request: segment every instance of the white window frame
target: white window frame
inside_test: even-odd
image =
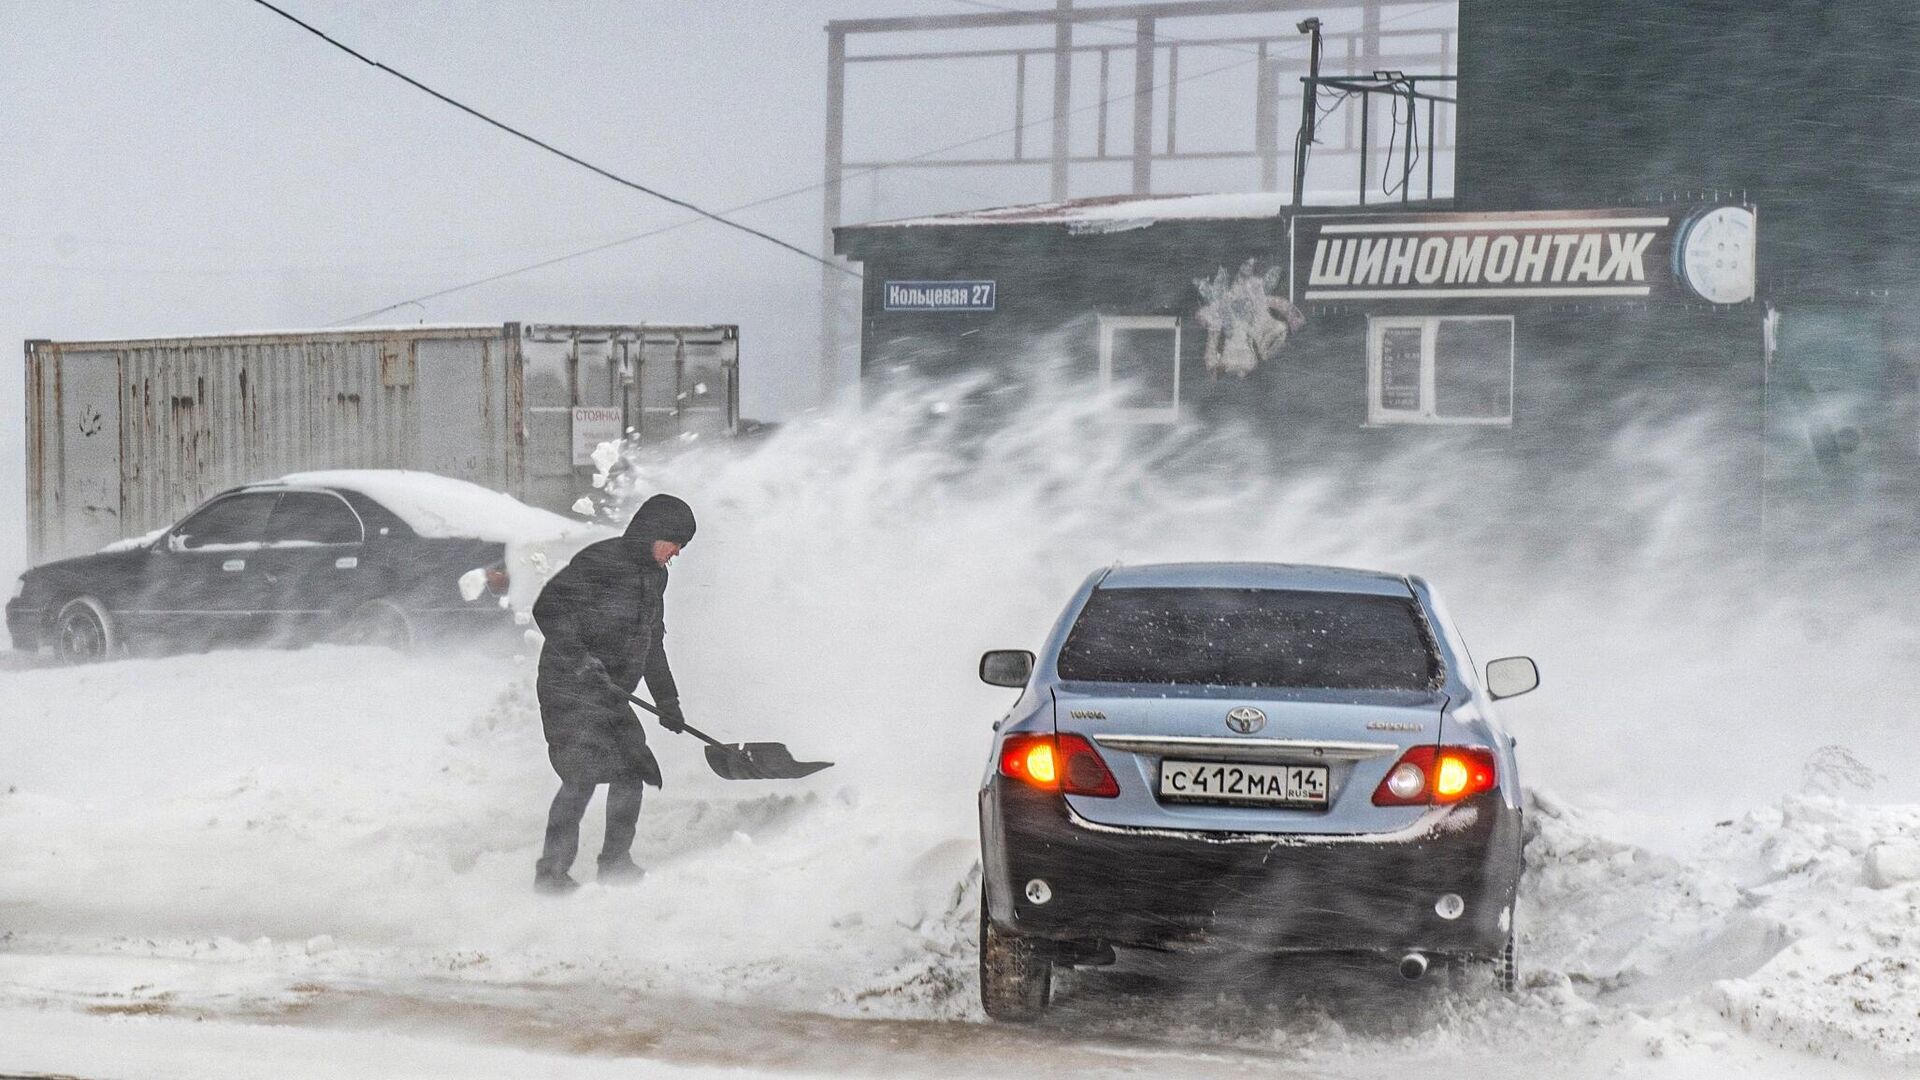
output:
[[[1367,347],[1367,426],[1410,424],[1503,427],[1512,426],[1515,356],[1514,317],[1510,315],[1441,315],[1437,316],[1369,316]],[[1436,346],[1438,329],[1443,322],[1500,322],[1506,324],[1508,332],[1507,398],[1505,415],[1496,417],[1446,417],[1435,414],[1436,386]],[[1417,328],[1422,332],[1421,348],[1419,407],[1413,410],[1389,409],[1383,406],[1383,369],[1382,349],[1387,330]]]
[[[1173,368],[1173,401],[1169,407],[1115,407],[1114,412],[1126,419],[1143,423],[1175,423],[1179,417],[1181,380],[1181,320],[1175,316],[1128,316],[1103,314],[1098,317],[1099,331],[1099,384],[1102,395],[1111,395],[1114,389],[1113,348],[1115,331],[1172,329],[1174,337],[1171,361]]]

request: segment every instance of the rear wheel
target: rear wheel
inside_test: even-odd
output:
[[[1509,930],[1506,940],[1500,952],[1491,965],[1495,985],[1501,992],[1510,994],[1516,991],[1518,986],[1517,943],[1515,931]]]
[[[981,1002],[989,1018],[1002,1021],[1029,1021],[1037,1018],[1050,1005],[1052,964],[1042,942],[996,927],[988,917],[984,895],[981,904],[979,946]]]
[[[115,625],[103,606],[92,597],[79,597],[68,602],[58,610],[54,624],[54,644],[57,655],[63,662],[77,664],[97,662],[107,659],[113,654],[116,643]]]
[[[382,647],[401,652],[410,651],[415,643],[415,632],[411,621],[399,607],[387,601],[373,601],[358,608],[346,618],[335,638],[339,644]]]
[[[1452,989],[1464,992],[1486,987],[1489,979],[1497,991],[1508,994],[1515,992],[1518,984],[1517,951],[1516,935],[1510,930],[1500,950],[1490,957],[1468,958],[1454,958],[1447,966],[1448,982]]]

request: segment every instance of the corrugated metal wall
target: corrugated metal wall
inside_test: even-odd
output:
[[[218,490],[303,469],[360,467],[429,468],[514,494],[521,493],[524,469],[519,401],[518,326],[82,343],[29,342],[27,349],[29,517],[35,561],[91,550],[101,543],[165,526]],[[418,362],[424,344],[434,366],[432,421],[423,431]],[[80,376],[78,394],[61,386]]]
[[[630,426],[654,442],[731,432],[737,419],[737,327],[531,326],[509,323],[491,327],[419,328],[67,343],[35,340],[27,344],[27,479],[30,541],[35,562],[78,553],[170,524],[210,495],[237,485],[317,468],[415,468],[464,479],[560,510],[570,504],[587,478],[570,458],[570,405],[627,404]],[[526,384],[529,348],[571,350],[563,381],[548,356],[532,397]],[[528,452],[530,402],[546,422],[541,445]],[[579,349],[586,342],[599,342],[596,365],[584,364]],[[608,343],[632,346],[625,365]]]
[[[417,440],[413,425],[412,341],[403,339],[314,340],[141,345],[120,350],[121,379],[127,401],[122,428],[122,515],[126,531],[133,535],[168,523],[215,491],[300,469],[327,467],[413,467]]]

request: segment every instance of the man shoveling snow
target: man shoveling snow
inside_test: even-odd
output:
[[[535,888],[556,895],[578,887],[568,872],[578,852],[580,823],[597,785],[607,784],[607,826],[597,868],[600,882],[634,882],[644,873],[632,860],[631,850],[645,785],[661,786],[660,768],[626,699],[644,676],[667,731],[685,729],[677,689],[664,649],[664,593],[668,580],[667,563],[692,539],[697,524],[684,501],[662,493],[649,498],[630,521],[623,536],[588,546],[546,584],[532,611],[546,642],[539,659],[537,692],[552,765],[562,782],[549,811],[543,854],[536,865]]]

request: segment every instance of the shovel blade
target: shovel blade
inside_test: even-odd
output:
[[[706,746],[705,752],[709,765],[718,776],[731,780],[800,779],[829,767],[833,762],[797,762],[785,745],[773,741]]]

